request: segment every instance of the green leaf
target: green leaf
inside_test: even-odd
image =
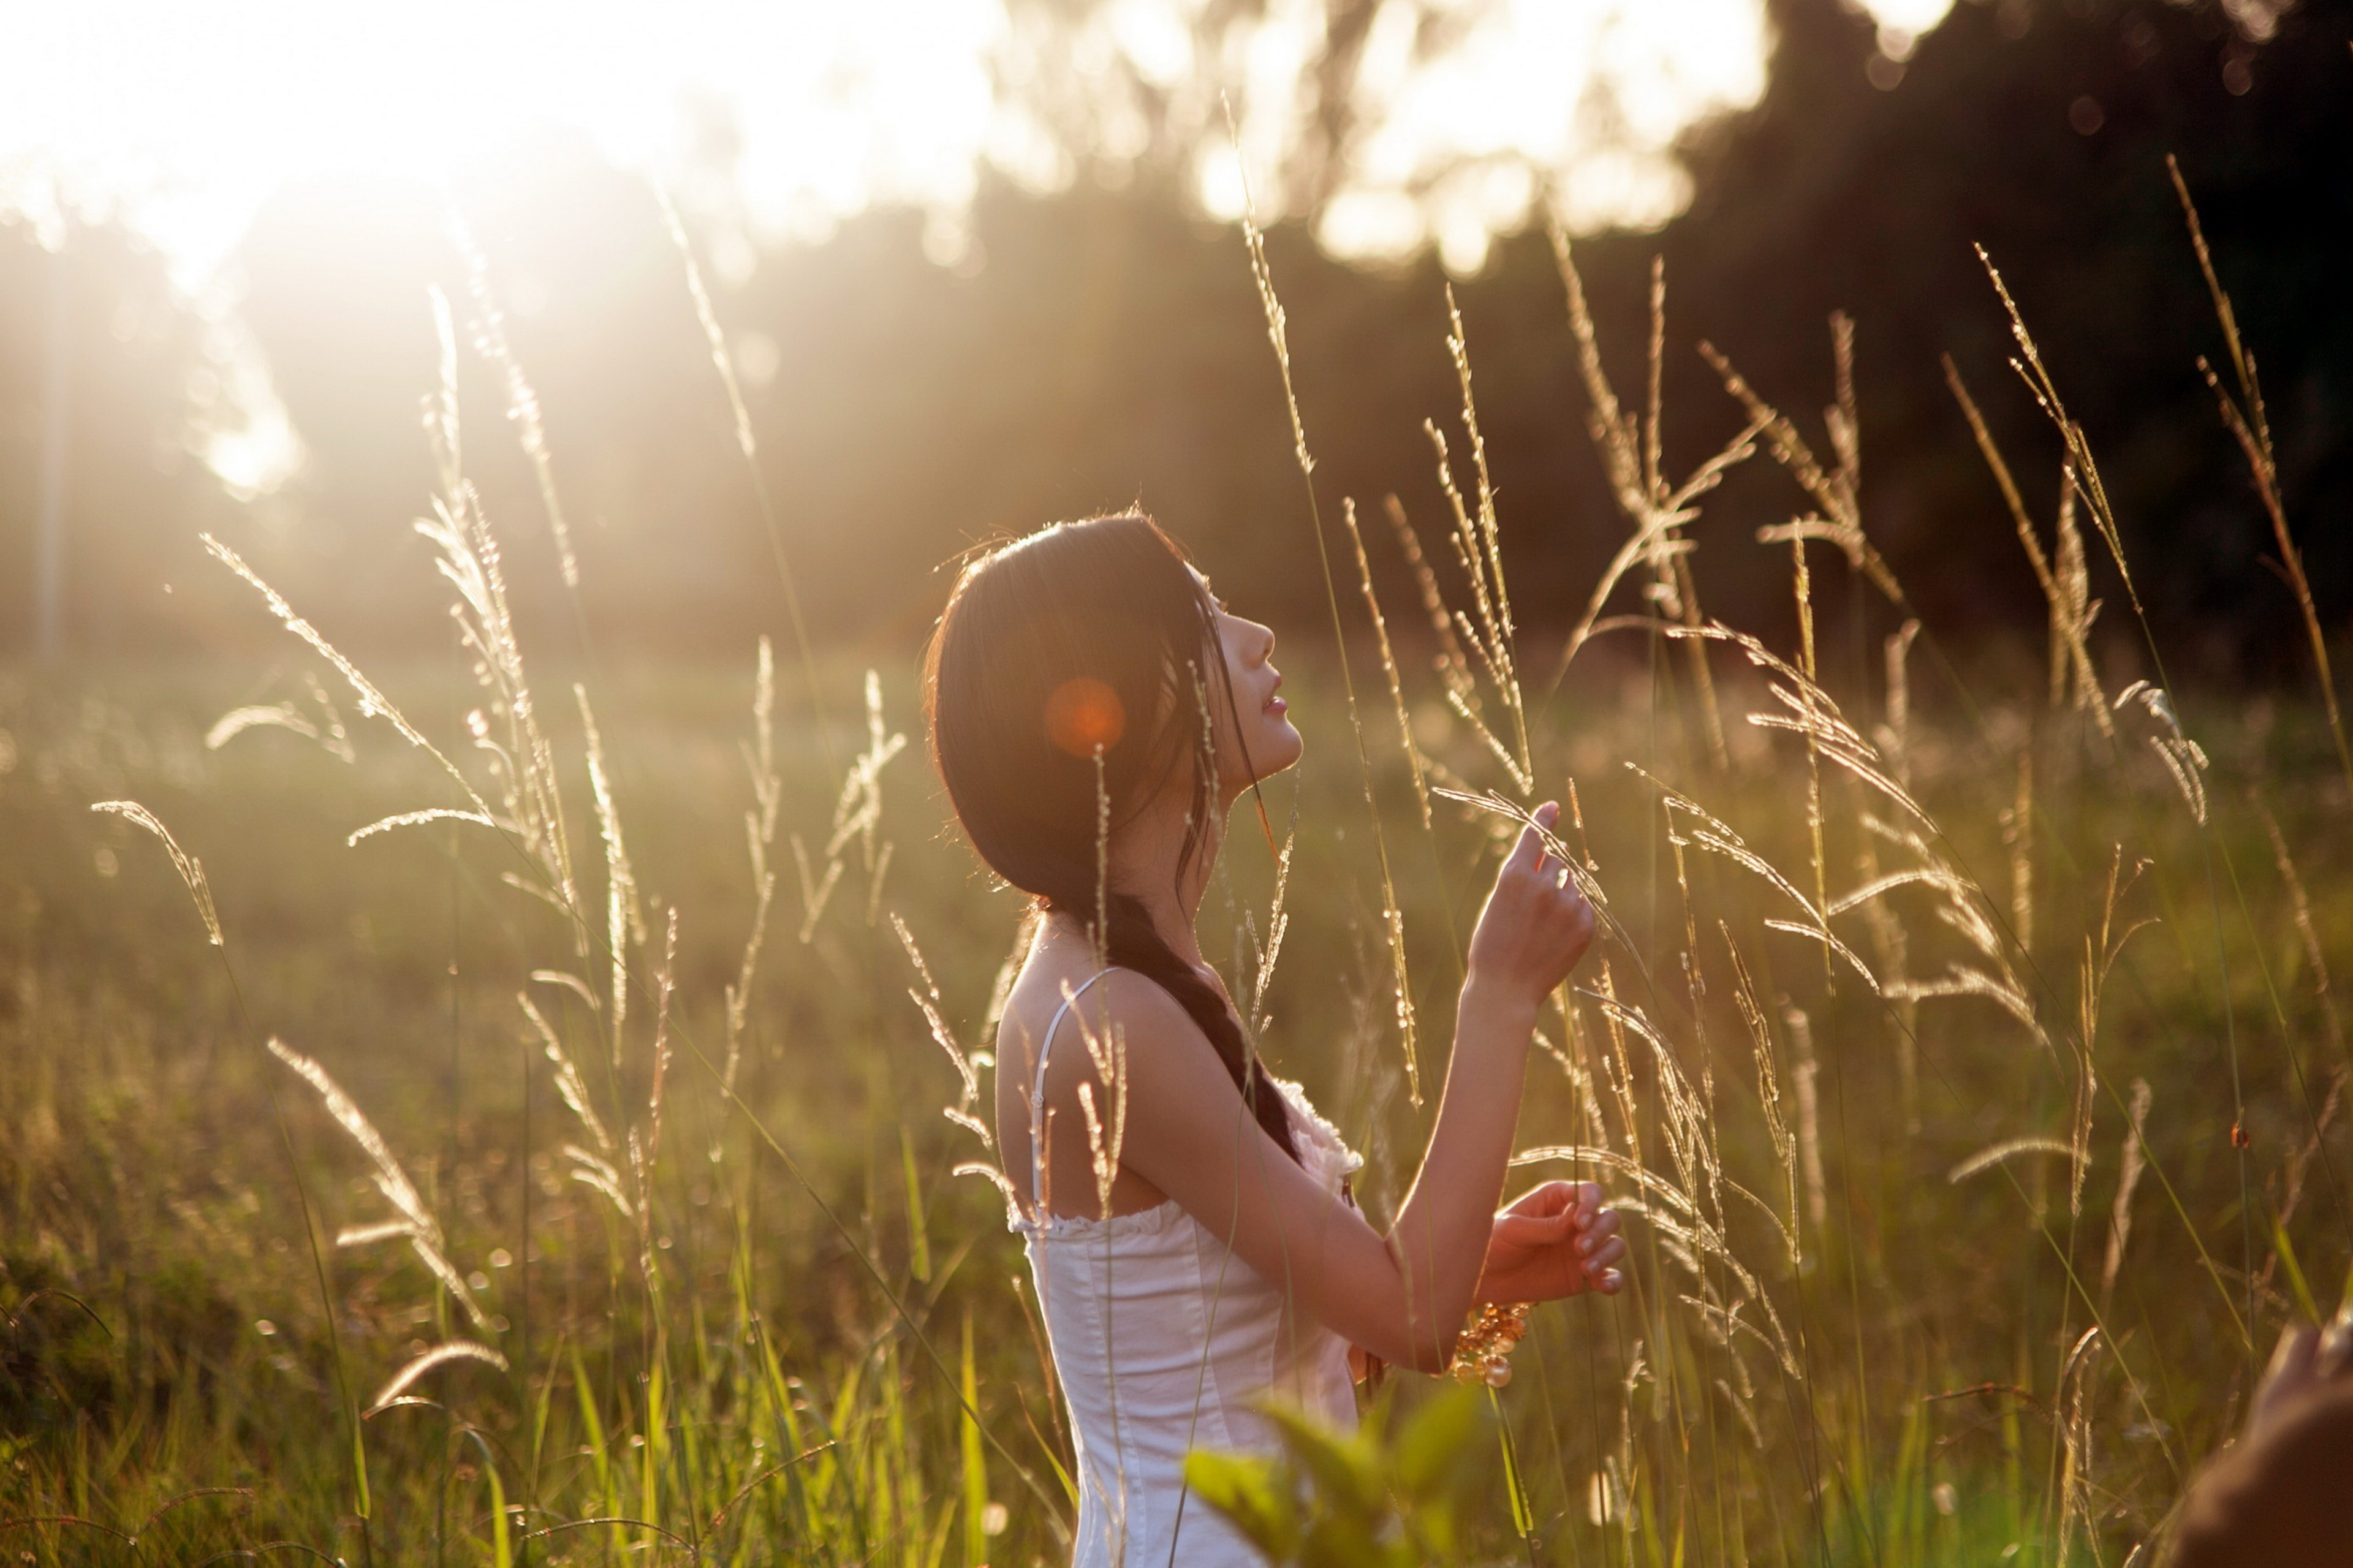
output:
[[[1387,1488],[1381,1476],[1378,1457],[1372,1445],[1360,1436],[1337,1434],[1310,1416],[1277,1404],[1268,1404],[1265,1413],[1276,1423],[1284,1449],[1303,1472],[1326,1504],[1358,1518],[1380,1518],[1388,1514]]]
[[[1300,1542],[1297,1507],[1280,1461],[1260,1457],[1196,1449],[1187,1455],[1185,1467],[1186,1482],[1197,1497],[1229,1521],[1247,1539],[1276,1563],[1290,1562]]]
[[[1424,1499],[1447,1491],[1466,1467],[1482,1422],[1483,1409],[1477,1390],[1468,1385],[1451,1384],[1413,1413],[1392,1447],[1392,1468],[1400,1490],[1408,1499]]]

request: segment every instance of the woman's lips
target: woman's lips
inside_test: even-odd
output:
[[[1279,695],[1271,696],[1264,706],[1264,711],[1275,717],[1281,717],[1287,712],[1287,702]]]

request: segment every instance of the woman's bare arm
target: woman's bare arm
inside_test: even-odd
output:
[[[1128,1115],[1119,1162],[1174,1199],[1324,1325],[1386,1360],[1431,1373],[1443,1367],[1476,1292],[1491,1243],[1537,1008],[1590,944],[1594,915],[1527,831],[1504,864],[1474,935],[1439,1113],[1419,1177],[1386,1237],[1297,1166],[1257,1126],[1213,1048],[1178,1004],[1146,978],[1122,971],[1105,976],[1078,1009],[1092,1028],[1107,1021],[1124,1033]],[[1077,1111],[1077,1088],[1096,1077],[1084,1049],[1057,1049],[1049,1070],[1049,1100]],[[1596,1279],[1623,1246],[1610,1238],[1593,1257]],[[1559,1220],[1566,1246],[1589,1206],[1567,1211]]]

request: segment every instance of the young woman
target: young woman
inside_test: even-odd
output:
[[[1386,1235],[1354,1207],[1345,1177],[1361,1163],[1294,1086],[1268,1075],[1194,929],[1230,808],[1242,794],[1300,758],[1266,627],[1230,614],[1155,522],[1135,512],[1048,528],[965,566],[930,647],[925,686],[934,759],[974,848],[1039,911],[997,1033],[996,1121],[1077,1446],[1081,1503],[1075,1563],[1152,1568],[1254,1563],[1256,1554],[1182,1486],[1187,1448],[1271,1449],[1266,1399],[1285,1399],[1335,1426],[1354,1422],[1350,1350],[1427,1373],[1441,1371],[1472,1308],[1618,1289],[1624,1244],[1592,1184],[1546,1183],[1497,1214],[1536,1013],[1590,944],[1595,916],[1534,833],[1525,831],[1501,868],[1472,939],[1443,1095],[1419,1178]]]

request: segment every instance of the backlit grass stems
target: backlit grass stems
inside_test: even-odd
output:
[[[2353,1252],[2343,1172],[2347,1049],[2328,978],[2342,913],[2344,796],[2272,767],[2267,742],[2172,688],[2145,616],[2138,646],[2094,640],[2102,595],[2139,604],[2098,464],[2000,278],[2025,390],[2052,417],[2063,456],[2040,521],[1956,363],[1957,416],[1985,458],[1989,539],[2014,539],[2046,609],[2023,692],[1992,689],[2000,651],[1939,640],[1869,531],[1852,321],[1831,322],[1828,404],[1814,435],[1710,346],[1727,437],[1673,480],[1663,431],[1668,279],[1651,273],[1641,394],[1620,395],[1569,238],[1554,235],[1567,334],[1622,538],[1590,592],[1534,616],[1508,582],[1514,531],[1562,523],[1506,514],[1473,400],[1475,346],[1450,294],[1442,344],[1460,402],[1424,427],[1445,516],[1429,547],[1395,496],[1367,540],[1354,498],[1320,498],[1275,279],[1254,217],[1243,227],[1326,584],[1353,768],[1309,758],[1266,862],[1228,855],[1234,990],[1254,1043],[1310,1080],[1348,1067],[1349,1138],[1377,1156],[1357,1190],[1377,1219],[1425,1131],[1420,1056],[1441,1029],[1464,898],[1546,796],[1570,805],[1550,841],[1600,916],[1598,951],[1546,1012],[1517,1166],[1603,1182],[1635,1237],[1626,1294],[1539,1310],[1500,1415],[1475,1550],[1552,1564],[2147,1563],[2184,1478],[2243,1411],[2256,1350],[2292,1311],[2328,1311]],[[0,1468],[0,1541],[60,1560],[143,1531],[229,1557],[270,1546],[399,1563],[1032,1563],[1065,1553],[1076,1482],[1041,1328],[996,1215],[1027,1166],[995,1142],[992,1037],[1016,961],[1006,911],[892,801],[894,682],[866,675],[864,748],[837,766],[817,704],[824,675],[787,605],[811,700],[780,704],[770,643],[756,646],[741,800],[723,813],[733,912],[668,900],[681,837],[622,693],[543,700],[492,523],[462,461],[453,313],[439,300],[442,383],[426,407],[438,472],[427,540],[464,660],[463,740],[437,741],[224,542],[209,548],[442,784],[347,835],[354,857],[456,835],[448,886],[470,890],[497,1014],[449,1043],[510,1089],[512,1112],[419,1130],[373,1102],[391,1073],[287,1022],[240,1026],[317,1107],[282,1137],[312,1257],[313,1321],[269,1325],[271,1353],[111,1429],[76,1415]],[[2190,213],[2231,373],[2211,378],[2276,537],[2339,763],[2353,780],[2320,616],[2289,537],[2258,382]],[[1702,606],[1702,541],[1711,557],[1765,547],[1791,572],[1788,647],[1726,624]],[[1132,1116],[1118,1033],[1085,1028],[1095,1086],[1081,1100],[1102,1205]],[[161,840],[233,985],[248,960],[201,865],[144,805],[105,800],[106,822]],[[483,287],[475,342],[494,363],[554,527],[554,458]],[[0,1138],[11,1215],[35,1215],[53,1082],[43,1070]],[[353,743],[319,688],[308,710],[246,703],[214,726],[215,742],[289,731],[349,760]],[[1788,479],[1788,504],[1763,517],[1702,518],[1728,471],[1761,454]],[[758,455],[711,297],[689,279],[747,461]],[[301,1376],[320,1391],[195,1426],[250,1379]],[[332,1482],[298,1459],[323,1398],[348,1454]],[[12,1344],[67,1310],[5,1278]],[[1324,499],[1337,500],[1357,591],[1342,594],[1324,539]],[[1358,710],[1350,658],[1379,658],[1389,718]],[[243,1467],[245,1523],[188,1489]],[[1385,615],[1377,584],[1394,562],[1418,613]],[[1824,656],[1836,592],[1857,657]]]

